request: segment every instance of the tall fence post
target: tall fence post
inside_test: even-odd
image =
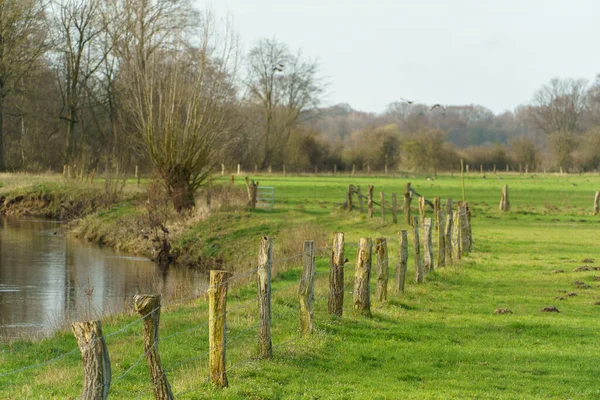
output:
[[[380,196],[381,214],[381,222],[384,223],[385,223],[385,201],[384,192],[380,192]]]
[[[413,219],[413,237],[414,255],[415,277],[415,283],[423,283],[423,270],[422,266],[420,246],[419,231],[419,224],[418,217],[414,216]]]
[[[376,297],[379,302],[387,301],[387,291],[389,275],[389,268],[388,257],[387,240],[384,238],[376,238],[376,244],[375,249],[377,266],[376,270],[377,274],[377,278]]]
[[[398,292],[403,293],[404,291],[406,275],[407,268],[408,254],[408,238],[406,229],[399,232],[399,242],[398,263],[396,267],[396,287]]]
[[[107,347],[103,335],[100,321],[90,321],[88,322],[74,322],[71,327],[81,353],[84,366],[83,390],[80,399],[85,400],[103,400],[107,399],[111,381],[111,366]]]
[[[353,205],[352,203],[354,191],[354,187],[351,183],[348,188],[347,197],[346,204],[347,202],[347,209],[348,211],[352,211]]]
[[[333,235],[333,241],[330,262],[329,285],[330,289],[329,294],[328,309],[329,315],[336,315],[341,317],[343,312],[344,284],[344,266],[345,262],[344,255],[344,233],[340,232],[335,232]]]
[[[405,187],[404,196],[404,203],[403,208],[405,220],[405,222],[407,226],[411,226],[412,222],[410,208],[411,198],[412,200],[410,183],[407,183]]]
[[[440,209],[437,214],[437,218],[439,222],[438,225],[438,249],[437,268],[444,267],[445,265],[446,242],[445,237],[445,223],[444,212]]]
[[[593,209],[593,214],[594,216],[598,214],[600,210],[600,191],[598,191],[595,193]]]
[[[425,200],[426,199],[422,196],[421,195],[418,199],[419,213],[420,219],[420,223],[423,224],[426,215],[425,204],[426,206]]]
[[[439,232],[440,221],[439,218],[439,212],[441,209],[441,205],[440,198],[441,197],[437,196],[433,199],[434,210],[435,226],[435,232]]]
[[[469,227],[468,214],[467,209],[467,205],[463,205],[459,207],[460,229],[462,230],[460,231],[461,245],[461,252],[468,254],[470,251]]]
[[[509,199],[508,194],[508,186],[504,185],[501,192],[501,197],[499,206],[499,210],[505,212],[509,211],[510,207]]]
[[[368,185],[367,207],[367,209],[368,217],[371,218],[373,217],[373,192],[374,186],[372,185]]]
[[[223,388],[228,386],[226,371],[226,311],[227,289],[227,281],[231,275],[228,271],[210,270],[209,303],[209,367],[210,379],[213,385]]]
[[[453,212],[452,240],[453,247],[453,260],[457,261],[462,258],[461,245],[461,221],[458,209],[457,211]]]
[[[370,303],[370,280],[372,257],[372,242],[371,238],[360,238],[357,253],[357,261],[355,269],[354,294],[353,301],[353,308],[355,312],[367,316],[371,316]]]
[[[424,258],[423,266],[424,272],[427,273],[434,269],[433,261],[432,240],[432,218],[424,218],[423,226],[424,232],[424,255],[423,260]]]
[[[300,332],[302,336],[312,333],[313,329],[313,311],[314,289],[315,265],[315,252],[314,241],[304,241],[303,267],[300,282],[298,290],[300,310]]]
[[[453,216],[451,211],[450,213],[446,215],[445,238],[445,253],[446,263],[453,264],[453,240],[452,236],[453,228]]]
[[[134,295],[134,308],[143,318],[144,349],[146,357],[146,361],[150,371],[150,375],[153,383],[154,398],[162,400],[167,399],[174,399],[172,391],[162,365],[158,349],[159,338],[158,337],[158,330],[159,326],[161,297],[160,295]]]
[[[392,193],[392,221],[395,225],[398,221],[397,220],[397,197],[396,193]]]
[[[258,338],[259,356],[262,358],[272,358],[271,325],[271,271],[273,250],[272,249],[272,239],[266,236],[261,238],[258,260],[257,280],[258,284],[258,298],[259,320]]]

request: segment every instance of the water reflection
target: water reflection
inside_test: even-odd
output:
[[[166,299],[202,292],[206,287],[205,275],[185,269],[173,269],[162,271],[148,259],[121,255],[109,249],[100,248],[77,240],[65,237],[61,232],[59,223],[44,220],[0,218],[0,336],[7,338],[18,336],[41,336],[48,335],[65,323],[80,319],[95,318],[103,314],[121,311],[136,293],[161,292]]]

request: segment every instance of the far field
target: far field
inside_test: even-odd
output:
[[[424,197],[461,200],[461,177],[443,175],[429,181],[427,177],[259,176],[260,184],[276,187],[275,209],[251,211],[229,207],[188,228],[178,241],[225,260],[225,267],[241,275],[255,266],[259,237],[268,234],[275,238],[275,276],[273,286],[273,360],[257,360],[255,275],[242,276],[228,292],[228,341],[229,389],[217,390],[207,384],[207,305],[204,298],[166,306],[161,314],[160,353],[176,398],[193,399],[549,399],[600,399],[600,368],[597,363],[600,326],[600,270],[573,271],[581,266],[600,267],[600,216],[591,216],[594,193],[600,189],[600,175],[488,175],[485,179],[474,173],[465,178],[466,197],[472,208],[474,251],[460,262],[429,274],[424,284],[413,284],[413,250],[409,249],[408,283],[404,294],[393,292],[394,279],[390,280],[390,300],[382,305],[374,301],[372,319],[352,314],[352,288],[355,245],[360,237],[389,238],[391,277],[396,266],[398,229],[407,229],[399,213],[399,224],[392,224],[389,211],[383,224],[376,206],[374,219],[341,208],[349,184],[359,185],[365,194],[368,183],[375,186],[376,201],[383,190],[389,202],[394,191],[400,200],[407,181]],[[70,331],[36,343],[21,341],[0,345],[0,398],[78,398],[81,388],[82,366],[78,350],[50,363],[14,373],[10,371],[48,361],[77,347]],[[103,322],[113,368],[110,399],[152,398],[152,389],[143,357],[141,325],[133,314],[113,317]],[[318,253],[315,301],[315,332],[312,337],[298,339],[297,286],[302,258],[276,262],[300,253],[304,239],[315,239]],[[344,316],[340,319],[327,316],[328,249],[332,231],[345,231],[347,266]],[[503,214],[498,209],[501,187],[508,184],[512,211]],[[119,213],[134,213],[134,203],[117,206]],[[543,313],[541,307],[557,306],[559,313]],[[495,315],[496,308],[509,308],[513,314]],[[215,185],[230,185],[219,176]],[[235,266],[226,262],[240,259]]]

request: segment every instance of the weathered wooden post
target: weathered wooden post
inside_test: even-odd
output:
[[[259,319],[258,340],[259,356],[262,358],[272,358],[271,325],[271,271],[273,250],[272,249],[272,239],[266,236],[261,238],[258,260],[257,280],[258,288],[258,301]]]
[[[358,186],[357,189],[357,196],[359,200],[360,213],[362,214],[364,211],[364,207],[363,202],[364,204],[362,193],[361,194],[360,186]]]
[[[228,271],[214,270],[210,270],[210,284],[208,292],[209,298],[209,370],[211,383],[218,387],[223,388],[228,386],[226,371],[226,319],[227,281],[231,275]]]
[[[379,302],[387,301],[387,290],[389,274],[389,269],[387,245],[387,240],[384,238],[376,238],[376,244],[375,249],[377,266],[376,270],[377,274],[377,278],[376,297]]]
[[[594,200],[593,213],[594,216],[598,214],[600,210],[600,191],[597,191],[595,194]]]
[[[225,172],[225,166],[222,162],[221,167],[221,176],[224,176]]]
[[[367,206],[367,213],[369,218],[372,218],[373,216],[373,192],[374,186],[372,185],[368,185],[368,189]]]
[[[425,273],[427,273],[434,269],[433,261],[432,240],[432,218],[424,218],[423,229],[424,227],[424,246],[423,269]]]
[[[419,224],[418,217],[414,216],[413,219],[413,240],[414,252],[415,280],[416,283],[423,283],[423,270],[421,258],[420,244],[419,235]]]
[[[75,337],[80,350],[84,366],[83,390],[80,399],[85,400],[103,400],[107,399],[111,381],[111,366],[107,347],[103,335],[100,321],[90,321],[88,322],[76,322],[72,323],[72,331]]]
[[[381,214],[381,222],[384,223],[385,223],[385,203],[384,192],[380,192],[380,196]]]
[[[410,183],[407,183],[405,187],[404,196],[404,212],[405,222],[407,226],[411,226],[412,222],[410,208],[411,198],[412,200]]]
[[[237,176],[240,176],[241,170],[241,164],[238,163],[237,166]]]
[[[397,220],[397,197],[396,193],[392,193],[392,221],[395,225],[398,221]]]
[[[502,189],[501,196],[501,198],[499,206],[499,210],[504,212],[509,211],[510,207],[509,199],[508,194],[508,186],[504,185]]]
[[[143,318],[144,349],[146,357],[146,361],[150,371],[154,394],[155,399],[174,399],[172,391],[166,375],[162,366],[158,349],[158,330],[159,326],[161,295],[134,295],[134,308]]]
[[[453,215],[451,211],[450,213],[446,215],[445,237],[445,254],[446,262],[452,264],[453,262],[452,254],[453,248],[453,240],[452,236],[453,228]]]
[[[314,289],[315,265],[315,252],[314,241],[304,241],[303,267],[300,282],[298,290],[300,310],[300,332],[301,336],[307,335],[313,332],[313,311]]]
[[[357,253],[357,261],[355,271],[353,306],[354,312],[367,316],[371,316],[370,303],[370,280],[372,256],[372,242],[371,238],[360,238]]]
[[[352,200],[354,192],[354,187],[351,183],[348,188],[347,197],[346,204],[347,202],[347,209],[348,211],[352,211],[353,207]]]
[[[458,209],[457,211],[453,211],[452,236],[453,252],[452,256],[453,260],[457,261],[462,258],[461,240],[461,221]]]
[[[438,231],[438,252],[437,267],[439,268],[445,266],[445,255],[446,251],[445,234],[445,225],[444,212],[441,210],[439,210],[437,216],[439,222]]]
[[[340,232],[335,232],[333,235],[333,241],[330,259],[329,289],[328,314],[333,315],[342,316],[343,310],[344,286],[344,266],[345,262],[344,253],[344,233]]]
[[[424,223],[425,215],[426,215],[425,208],[425,198],[421,196],[418,199],[419,208],[420,222],[422,224]]]
[[[461,240],[461,252],[467,254],[470,252],[470,247],[469,230],[470,232],[467,210],[467,205],[463,205],[459,207],[460,228],[461,228],[460,236]]]
[[[435,232],[439,232],[440,221],[439,218],[439,212],[441,209],[441,205],[440,198],[441,197],[437,196],[433,199],[434,210],[435,226]]]
[[[408,254],[408,244],[407,231],[402,229],[399,233],[399,242],[398,263],[396,267],[396,285],[397,291],[403,293],[404,291],[406,275],[407,268]]]

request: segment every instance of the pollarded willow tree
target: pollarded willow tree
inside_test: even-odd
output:
[[[144,64],[134,63],[128,66],[129,89],[125,101],[131,120],[156,171],[164,182],[176,210],[182,212],[194,207],[194,194],[209,175],[214,167],[220,139],[226,136],[230,128],[236,103],[235,76],[237,61],[237,36],[229,29],[222,33],[215,28],[216,19],[211,15],[206,13],[202,19],[199,37],[195,45],[188,41],[173,41],[170,46],[165,46],[149,55]]]

